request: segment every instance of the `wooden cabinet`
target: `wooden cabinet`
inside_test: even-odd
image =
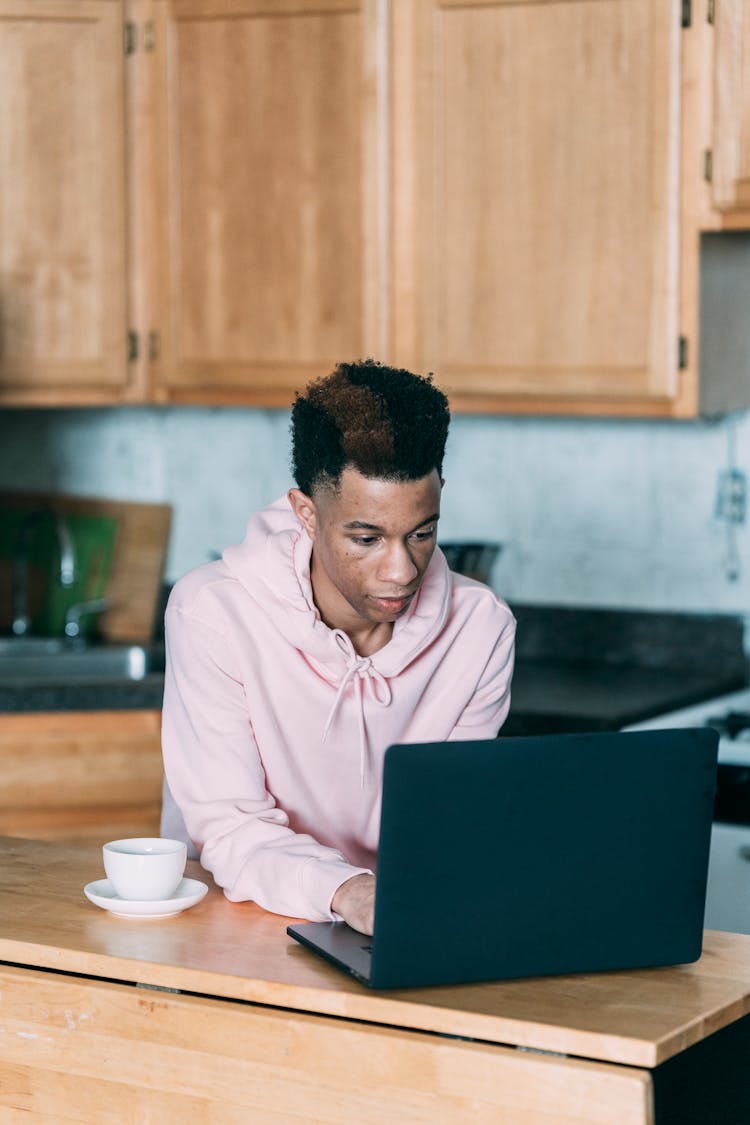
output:
[[[395,42],[410,44],[397,58],[395,106],[409,109],[395,118],[399,157],[396,168],[400,210],[397,214],[398,284],[406,290],[395,303],[396,348],[417,370],[434,369],[456,399],[485,406],[498,395],[509,405],[532,409],[562,399],[568,412],[582,399],[603,404],[673,398],[678,392],[678,228],[680,27],[675,3],[650,0],[547,0],[537,3],[420,0],[396,8]]]
[[[123,7],[119,0],[0,0],[0,403],[63,403],[70,400],[105,401],[125,397],[128,382],[126,282],[125,134],[122,33]]]
[[[303,383],[342,360],[369,355],[421,371],[433,370],[459,410],[684,417],[750,403],[750,390],[724,394],[722,363],[701,361],[701,232],[750,227],[750,0],[715,0],[712,6],[658,0],[299,0],[32,0],[0,0],[0,12],[21,15],[0,26],[7,133],[21,177],[0,170],[0,260],[4,330],[0,402],[148,401],[287,406]],[[118,21],[128,19],[124,64]],[[128,332],[135,345],[128,364],[124,352]],[[59,87],[55,110],[40,110]],[[727,314],[744,327],[744,309]]]
[[[383,116],[385,74],[378,71],[376,4],[334,0],[300,0],[269,4],[263,0],[155,0],[156,167],[158,172],[157,268],[153,310],[159,330],[159,355],[152,369],[157,398],[216,401],[251,394],[286,406],[305,379],[327,372],[341,359],[383,350],[384,268],[378,230],[385,204]]]
[[[160,715],[159,711],[77,712],[7,714],[0,717],[0,833],[73,843],[92,841],[98,843],[115,838],[158,835],[161,805],[162,763],[160,744]]]
[[[745,212],[744,225],[750,226],[750,4],[745,0],[715,0],[714,15],[716,31],[716,61],[714,83],[714,131],[711,168],[714,206],[723,213]]]

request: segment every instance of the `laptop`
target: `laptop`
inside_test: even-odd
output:
[[[712,728],[684,729],[573,734],[391,746],[385,755],[373,936],[369,939],[342,922],[290,924],[288,935],[373,988],[401,988],[689,963],[700,957],[719,736]]]

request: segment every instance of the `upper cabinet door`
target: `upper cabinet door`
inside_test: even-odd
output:
[[[715,207],[724,211],[750,210],[750,2],[746,0],[715,0],[716,44],[714,102],[713,195]]]
[[[368,0],[157,0],[156,38],[161,225],[158,231],[157,321],[161,345],[155,369],[156,394],[181,401],[237,401],[286,404],[308,377],[325,373],[337,362],[382,350],[385,332],[387,103],[385,74],[379,60],[388,35],[378,3]]]
[[[119,0],[0,0],[0,402],[108,401],[120,397],[127,382],[127,341],[123,68],[123,12]]]
[[[667,400],[677,392],[680,3],[668,0],[406,0],[394,6],[395,32],[395,351],[400,361],[434,371],[456,403],[501,409],[576,409],[576,402]]]

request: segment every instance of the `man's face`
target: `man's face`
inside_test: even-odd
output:
[[[345,629],[348,625],[367,622],[377,624],[393,622],[404,614],[420,585],[435,548],[442,482],[436,470],[416,481],[396,482],[367,478],[350,467],[341,474],[339,490],[317,489],[308,513],[302,513],[293,499],[294,507],[313,540],[312,582],[314,594],[321,614],[328,624]]]

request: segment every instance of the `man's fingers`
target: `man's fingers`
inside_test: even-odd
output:
[[[352,878],[339,887],[331,903],[333,911],[338,914],[354,929],[369,936],[373,933],[374,914],[375,880],[373,875],[363,874]]]

